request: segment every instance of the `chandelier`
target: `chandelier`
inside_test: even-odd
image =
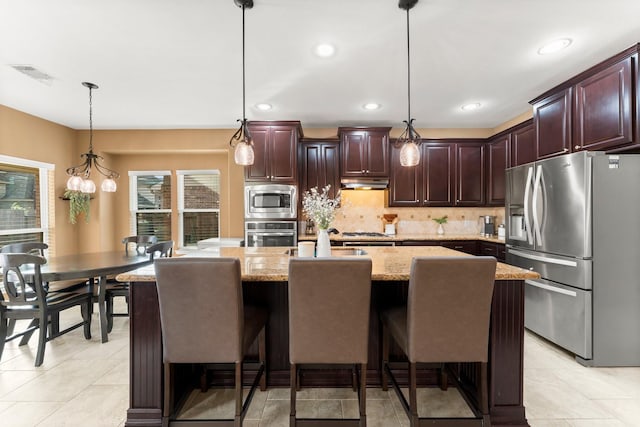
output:
[[[419,0],[399,0],[399,7],[406,10],[407,32],[407,102],[408,106],[407,111],[407,120],[402,121],[406,126],[404,130],[396,142],[397,146],[401,146],[400,155],[400,164],[407,167],[419,165],[420,159],[420,149],[421,137],[413,126],[414,119],[411,118],[410,83],[410,47],[409,14],[410,10]]]
[[[249,9],[253,7],[253,0],[233,0],[237,6],[242,8],[242,100],[243,118],[236,120],[241,123],[239,128],[235,133],[230,140],[230,146],[234,148],[234,159],[236,164],[246,166],[254,164],[254,157],[253,142],[247,125],[247,121],[245,111],[245,9]]]
[[[66,171],[70,177],[66,185],[68,190],[77,191],[84,193],[96,193],[96,186],[91,177],[92,168],[107,178],[102,181],[101,190],[107,192],[115,192],[117,188],[115,179],[119,178],[119,173],[104,166],[99,163],[104,158],[93,153],[93,148],[92,143],[93,137],[92,114],[92,89],[98,89],[98,85],[88,82],[84,82],[81,84],[89,89],[89,114],[90,134],[89,149],[87,153],[81,154],[81,158],[84,158],[84,162],[79,165],[70,167]]]

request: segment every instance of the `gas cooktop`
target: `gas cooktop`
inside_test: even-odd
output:
[[[387,235],[382,233],[376,232],[343,232],[342,235],[347,237],[352,236],[356,237],[360,236],[369,237],[388,237]]]

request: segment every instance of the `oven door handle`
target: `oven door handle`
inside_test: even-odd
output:
[[[293,236],[296,234],[293,232],[274,232],[276,233],[262,232],[257,233],[255,232],[248,232],[248,235],[253,236],[265,237],[266,236],[274,236],[278,237],[285,236]]]

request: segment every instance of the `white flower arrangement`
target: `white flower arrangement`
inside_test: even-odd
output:
[[[335,218],[335,214],[340,204],[340,194],[337,195],[335,199],[328,198],[328,193],[331,186],[328,185],[322,189],[322,193],[318,193],[318,188],[314,187],[304,193],[303,202],[303,211],[308,218],[312,219],[319,229],[327,229]]]

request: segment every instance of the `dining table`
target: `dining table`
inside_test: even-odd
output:
[[[47,257],[47,263],[41,266],[42,282],[49,282],[82,279],[88,279],[98,299],[101,335],[102,344],[108,341],[108,327],[105,298],[107,278],[113,276],[143,267],[152,263],[151,256],[147,254],[140,255],[135,251],[127,255],[124,251],[103,251],[105,252],[86,253]],[[24,276],[28,279],[31,273],[25,271]],[[97,283],[97,293],[95,288]]]

